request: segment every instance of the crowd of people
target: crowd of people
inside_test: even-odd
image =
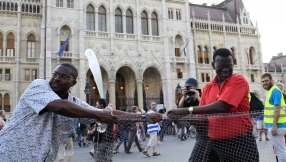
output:
[[[231,53],[228,49],[222,48],[214,52],[212,66],[217,76],[203,87],[203,91],[199,89],[197,80],[193,78],[186,80],[177,109],[173,109],[167,112],[163,109],[158,110],[155,102],[151,102],[149,111],[144,113],[135,105],[129,110],[114,110],[111,103],[107,105],[105,99],[99,99],[93,107],[72,95],[69,91],[77,82],[78,72],[72,64],[62,64],[56,67],[50,81],[38,79],[32,82],[22,95],[13,114],[7,122],[5,122],[5,112],[0,110],[0,152],[1,160],[6,162],[15,161],[40,161],[51,162],[55,160],[58,154],[60,161],[65,161],[63,151],[67,148],[66,161],[71,161],[73,150],[72,141],[78,137],[79,147],[89,147],[88,140],[92,140],[93,148],[89,153],[94,157],[96,162],[111,162],[113,155],[120,152],[120,145],[124,143],[124,153],[132,154],[131,147],[134,141],[139,151],[148,157],[162,155],[155,147],[165,138],[167,120],[172,120],[179,129],[178,135],[183,142],[186,138],[186,131],[190,124],[195,126],[197,130],[196,142],[188,162],[209,161],[215,162],[230,161],[259,161],[259,153],[253,131],[252,116],[249,115],[250,106],[248,82],[244,76],[233,73],[233,58]],[[274,84],[271,74],[266,73],[261,76],[262,87],[268,91],[264,104],[264,113],[257,117],[258,123],[258,129],[266,133],[266,141],[271,140],[278,162],[286,162],[286,149],[285,145],[286,123],[285,103],[284,96],[280,88]],[[142,147],[141,142],[147,136],[149,137],[147,147]],[[82,133],[78,134],[75,125],[79,128]],[[34,129],[26,131],[26,127]],[[149,148],[153,148],[150,155]],[[180,120],[186,116],[186,120]]]

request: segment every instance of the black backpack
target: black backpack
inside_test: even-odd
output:
[[[250,92],[249,92],[251,97],[250,104],[250,110],[248,111],[252,112],[256,112],[260,111],[260,112],[264,109],[264,105],[263,104],[260,100],[261,99],[258,99],[254,93]]]

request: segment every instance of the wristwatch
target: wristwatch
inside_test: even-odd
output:
[[[189,107],[189,114],[192,115],[193,109],[193,107]]]

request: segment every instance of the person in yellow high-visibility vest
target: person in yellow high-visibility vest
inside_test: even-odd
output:
[[[261,76],[261,82],[264,89],[268,91],[264,109],[264,121],[265,125],[268,130],[269,136],[271,140],[274,147],[275,153],[279,162],[286,162],[286,151],[285,140],[284,136],[286,133],[286,113],[282,109],[285,105],[285,103],[283,95],[280,89],[275,85],[273,83],[272,75],[268,73],[266,73]]]

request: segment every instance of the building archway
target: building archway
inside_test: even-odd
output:
[[[120,68],[119,68],[116,74],[115,94],[116,98],[116,109],[119,110],[131,110],[132,106],[137,105],[138,101],[137,98],[135,81],[136,79],[134,71],[129,67],[128,66],[124,66]]]
[[[147,111],[150,106],[151,101],[152,102],[156,102],[158,104],[164,104],[163,98],[162,85],[161,74],[160,76],[159,70],[154,67],[150,67],[146,69],[143,74],[143,79],[144,81],[142,86],[143,90],[143,102],[145,111]]]
[[[103,83],[105,96],[100,96],[97,85],[94,79],[94,77],[90,70],[90,68],[87,72],[86,76],[88,85],[90,86],[91,90],[91,92],[89,96],[89,103],[91,106],[95,106],[96,102],[99,98],[105,98],[107,102],[109,102],[108,87],[108,76],[106,70],[104,68],[100,67],[102,76]]]

